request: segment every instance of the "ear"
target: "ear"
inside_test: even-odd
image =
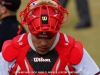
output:
[[[2,6],[1,11],[2,13],[6,13],[7,9],[5,6]]]

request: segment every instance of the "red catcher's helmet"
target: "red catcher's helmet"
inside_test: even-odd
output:
[[[68,20],[68,11],[61,6],[57,0],[31,0],[27,5],[25,9],[26,10],[24,10],[21,12],[20,13],[21,24],[23,25],[24,24],[28,25],[28,27],[30,31],[32,34],[37,36],[38,37],[43,37],[48,38],[49,36],[49,38],[55,35],[59,31],[62,24]],[[64,18],[64,13],[67,15],[65,20]]]

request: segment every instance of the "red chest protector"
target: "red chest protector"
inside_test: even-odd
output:
[[[9,62],[13,61],[15,58],[16,60],[14,67],[11,69],[10,74],[11,75],[57,75],[55,74],[60,75],[75,75],[77,74],[71,72],[75,72],[75,71],[74,67],[73,69],[71,65],[76,65],[81,61],[83,54],[83,47],[81,43],[77,41],[75,41],[72,37],[68,36],[67,36],[64,34],[60,33],[60,37],[58,42],[56,46],[55,47],[56,51],[58,52],[59,56],[54,65],[52,68],[51,72],[50,74],[44,73],[42,73],[34,74],[34,70],[29,63],[26,57],[26,55],[28,51],[30,48],[29,43],[28,45],[27,35],[29,34],[26,34],[20,35],[16,37],[12,40],[10,40],[6,41],[3,45],[2,52],[4,59],[8,61]]]

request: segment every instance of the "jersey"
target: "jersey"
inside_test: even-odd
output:
[[[10,16],[6,17],[0,20],[0,52],[4,41],[7,40],[11,39],[19,34],[17,34],[17,33],[20,27],[20,23],[18,21],[16,16]],[[27,31],[23,28],[22,32],[21,33],[21,34],[26,32]]]
[[[65,36],[67,35],[60,33],[60,37],[58,42],[56,46],[55,46],[53,50],[51,50],[51,55],[53,55],[51,56],[56,55],[53,61],[55,62],[51,63],[52,66],[50,66],[51,68],[50,67],[48,71],[55,72],[59,73],[60,71],[60,75],[67,75],[68,75],[69,71],[68,70],[72,71],[72,72],[76,70],[70,65],[75,65],[79,63],[81,61],[83,54],[83,47],[81,43],[77,41],[73,40],[75,39],[69,36]],[[15,59],[16,59],[16,61],[15,65],[11,71],[11,74],[13,75],[13,72],[19,72],[19,74],[17,75],[22,75],[24,74],[20,73],[24,71],[25,74],[25,72],[32,73],[30,72],[34,72],[39,69],[34,67],[35,65],[31,63],[33,63],[37,62],[36,59],[37,58],[34,58],[34,62],[31,62],[31,61],[28,56],[29,55],[31,54],[29,53],[34,53],[35,56],[37,54],[32,50],[31,49],[29,45],[27,39],[26,41],[27,35],[28,34],[24,34],[22,35],[20,37],[20,35],[16,37],[12,40],[6,41],[3,46],[3,56],[6,60],[10,62],[11,61]],[[51,62],[52,58],[51,60],[42,58],[38,58],[38,62],[39,61],[45,62],[45,65],[46,63],[47,65],[46,61],[47,62]],[[57,75],[54,73],[50,73],[50,75]],[[65,67],[68,67],[68,69],[66,72]],[[20,71],[18,71],[18,68],[20,68]],[[70,74],[73,75],[75,75],[75,73]],[[61,74],[61,71],[63,71],[63,73]],[[37,73],[37,75],[41,74],[39,73]],[[6,54],[10,54],[10,56],[8,55]],[[37,65],[41,65],[40,63]],[[49,74],[47,73],[45,73],[47,75]],[[34,75],[33,73],[31,74]],[[10,52],[9,50],[10,48]],[[27,67],[28,65],[28,69]],[[49,53],[50,55],[50,52]],[[55,54],[52,54],[53,53]],[[32,57],[32,54],[31,55]],[[44,75],[44,73],[43,74]]]

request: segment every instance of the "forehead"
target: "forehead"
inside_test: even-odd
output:
[[[47,39],[52,38],[58,33],[47,32],[41,31],[43,32],[39,32],[36,34],[31,34],[33,35],[37,38]]]
[[[44,33],[45,34],[40,34],[36,35],[32,34],[33,36],[34,37],[38,39],[52,39],[56,37],[56,33],[55,35],[47,35]]]

